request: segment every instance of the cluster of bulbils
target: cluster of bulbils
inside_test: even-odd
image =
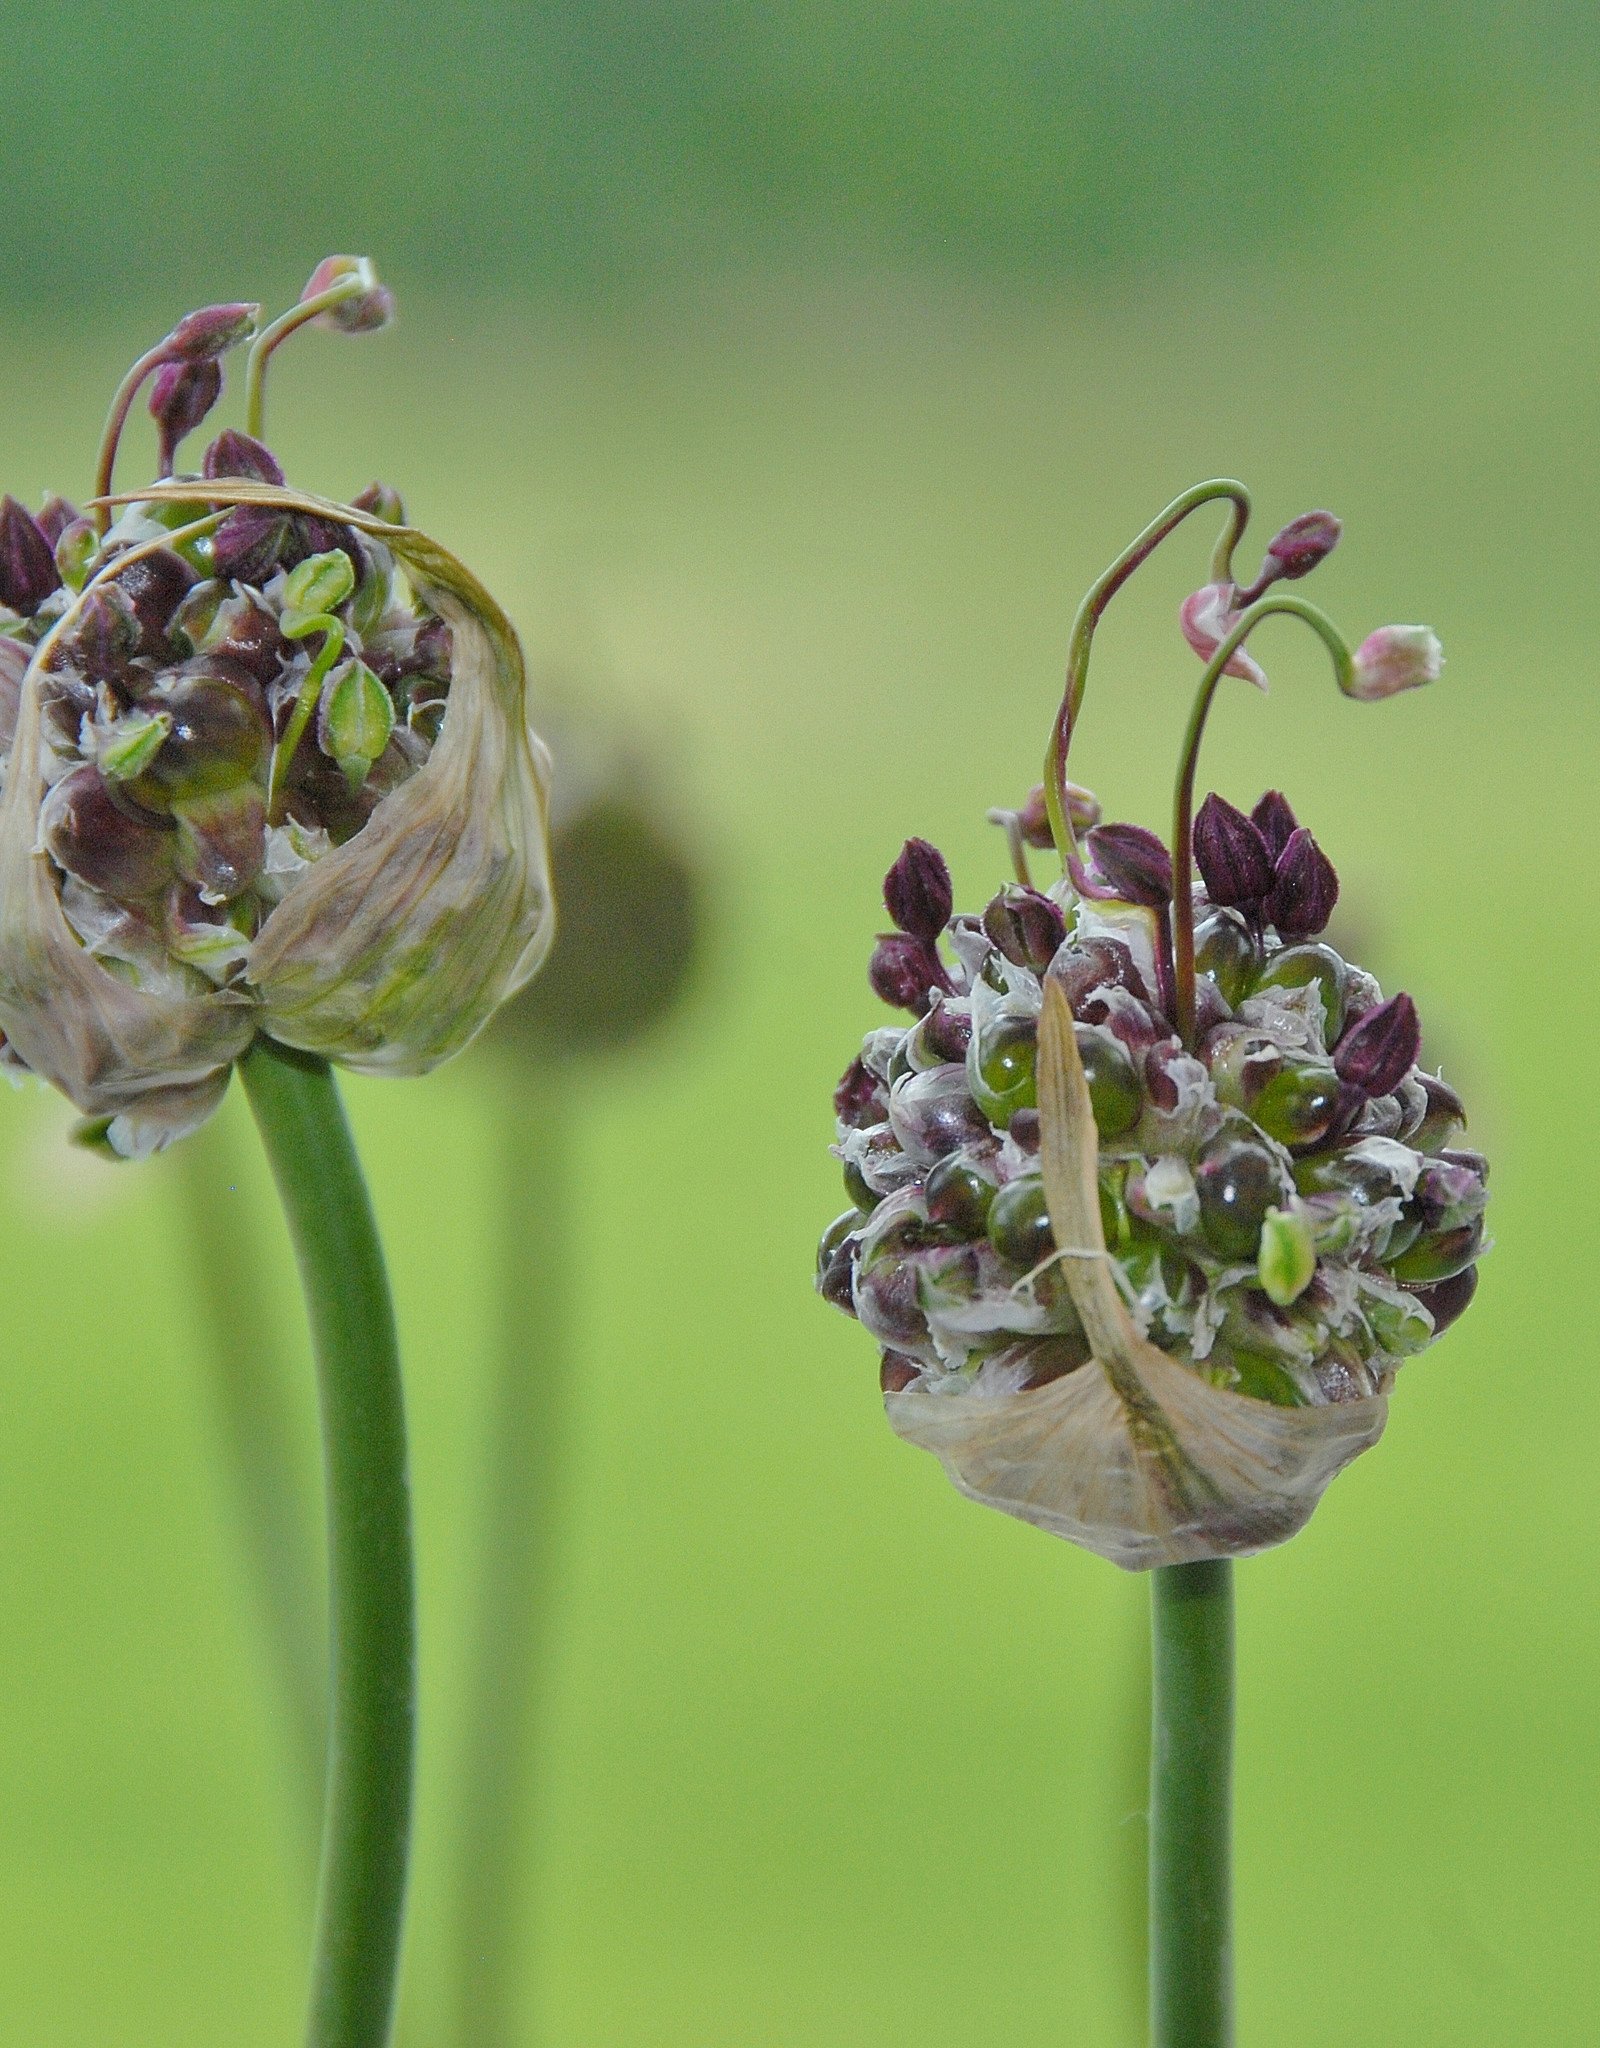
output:
[[[1426,628],[1384,628],[1351,654],[1324,614],[1271,586],[1309,573],[1338,540],[1338,521],[1318,512],[1282,530],[1249,588],[1221,574],[1182,607],[1182,632],[1207,665],[1180,769],[1173,850],[1139,825],[1103,822],[1093,796],[1066,781],[1065,760],[1097,615],[1127,576],[1195,504],[1232,496],[1239,515],[1217,558],[1226,565],[1248,507],[1240,486],[1218,482],[1175,502],[1084,600],[1045,784],[1019,812],[1002,812],[1017,874],[978,914],[956,914],[948,866],[927,841],[909,840],[883,885],[891,923],[870,960],[873,991],[911,1021],[870,1031],[836,1089],[836,1145],[850,1205],[821,1238],[817,1287],[877,1339],[891,1421],[900,1433],[937,1451],[963,1490],[1134,1566],[1257,1549],[1298,1527],[1337,1468],[1378,1436],[1395,1370],[1456,1320],[1471,1299],[1484,1240],[1485,1160],[1464,1145],[1464,1107],[1449,1084],[1421,1068],[1416,1006],[1343,957],[1324,937],[1339,891],[1333,867],[1280,792],[1268,791],[1248,814],[1211,794],[1189,825],[1200,733],[1222,675],[1266,681],[1243,644],[1261,617],[1293,613],[1324,639],[1345,696],[1378,700],[1437,676],[1440,647]],[[1065,873],[1047,890],[1032,886],[1027,848],[1059,850]]]
[[[251,335],[251,425],[258,423],[266,358],[288,333],[313,321],[360,333],[387,323],[390,297],[361,258],[319,264],[297,307],[256,335],[257,307],[225,304],[189,316],[131,370],[114,403],[89,516],[54,496],[34,515],[9,495],[0,505],[0,745],[7,780],[0,815],[0,1018],[7,1058],[56,1082],[120,1151],[144,1151],[193,1126],[219,1098],[231,1063],[256,1030],[356,1066],[415,1072],[458,1048],[541,959],[552,926],[544,844],[545,756],[527,728],[521,655],[506,618],[461,563],[407,525],[399,495],[376,483],[343,505],[293,491],[260,433],[226,428],[207,445],[198,471],[174,475],[179,448],[221,395],[223,352]],[[161,478],[135,495],[111,496],[111,466],[133,396],[146,384],[159,438]]]
[[[1086,835],[1089,864],[1048,894],[1008,884],[978,916],[954,916],[949,870],[927,842],[911,840],[885,879],[885,899],[898,931],[879,940],[870,968],[874,990],[916,1021],[871,1032],[836,1090],[837,1146],[851,1205],[822,1238],[819,1287],[880,1341],[883,1388],[1012,1392],[1043,1385],[1084,1364],[1090,1355],[1052,1238],[1040,1162],[1035,1052],[1043,983],[1059,982],[1069,1001],[1100,1140],[1100,1197],[1105,1236],[1137,1323],[1150,1340],[1221,1386],[1287,1406],[1366,1396],[1464,1310],[1473,1290],[1485,1195],[1482,1157],[1459,1147],[1464,1111],[1453,1089],[1418,1068],[1419,1024],[1409,996],[1390,997],[1321,938],[1338,892],[1333,867],[1275,791],[1246,816],[1213,794],[1195,821],[1198,1035],[1187,1049],[1173,1030],[1152,913],[1171,900],[1170,854],[1139,826],[1103,824]]]

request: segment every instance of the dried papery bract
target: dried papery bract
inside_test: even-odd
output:
[[[1304,1525],[1333,1477],[1382,1435],[1388,1407],[1385,1393],[1324,1407],[1282,1408],[1213,1385],[1142,1338],[1115,1283],[1104,1240],[1097,1183],[1098,1139],[1088,1087],[1065,995],[1053,981],[1045,987],[1039,1030],[1038,1079],[1042,1170],[1055,1246],[1091,1352],[1088,1362],[1045,1386],[1013,1394],[892,1392],[885,1397],[889,1420],[900,1436],[936,1453],[961,1492],[1088,1548],[1129,1570],[1258,1552],[1283,1541]]]

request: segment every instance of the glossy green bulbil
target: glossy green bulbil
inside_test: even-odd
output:
[[[995,1196],[988,1213],[987,1232],[995,1251],[1006,1261],[1027,1271],[1049,1256],[1055,1245],[1047,1211],[1042,1178],[1027,1176],[1006,1184]]]
[[[1305,943],[1285,948],[1271,956],[1255,982],[1256,993],[1273,988],[1294,989],[1316,984],[1321,995],[1324,1017],[1324,1042],[1332,1047],[1343,1030],[1347,973],[1344,961],[1331,947],[1320,943]]]
[[[1331,1064],[1286,1059],[1278,1072],[1270,1077],[1248,1103],[1249,1114],[1262,1130],[1282,1144],[1292,1148],[1315,1144],[1330,1131],[1338,1105],[1339,1080]]]
[[[1097,1129],[1102,1140],[1112,1140],[1126,1134],[1139,1119],[1143,1106],[1143,1094],[1135,1067],[1124,1047],[1108,1033],[1088,1026],[1078,1026],[1076,1036]]]
[[[1260,946],[1239,917],[1229,911],[1218,911],[1204,921],[1196,932],[1195,962],[1197,971],[1210,975],[1230,1008],[1235,1008],[1251,991],[1260,963]]]
[[[824,1233],[819,1241],[817,1263],[819,1272],[825,1271],[832,1257],[849,1236],[863,1227],[868,1218],[861,1210],[853,1208],[838,1216]]]
[[[1209,1145],[1194,1173],[1199,1200],[1201,1232],[1212,1251],[1225,1260],[1253,1261],[1257,1255],[1262,1227],[1268,1211],[1282,1198],[1278,1162],[1270,1151],[1245,1139],[1225,1137]]]
[[[1036,1022],[1030,1017],[1005,1017],[996,1022],[975,1044],[968,1062],[968,1081],[974,1099],[993,1127],[1004,1131],[1017,1111],[1036,1107]]]
[[[1456,1228],[1432,1232],[1420,1237],[1404,1253],[1387,1261],[1388,1269],[1394,1279],[1405,1284],[1429,1284],[1454,1277],[1475,1262],[1481,1251],[1484,1231],[1481,1218]]]
[[[983,1233],[996,1192],[996,1186],[954,1152],[936,1163],[929,1172],[924,1183],[924,1202],[931,1220],[970,1239]]]

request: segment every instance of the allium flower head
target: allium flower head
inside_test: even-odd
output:
[[[1300,1527],[1336,1471],[1380,1436],[1396,1374],[1465,1309],[1483,1244],[1486,1163],[1461,1145],[1465,1112],[1452,1089],[1424,1070],[1417,1010],[1407,994],[1390,995],[1323,936],[1339,890],[1332,864],[1277,790],[1247,811],[1211,794],[1187,826],[1199,729],[1222,669],[1213,664],[1180,774],[1181,832],[1172,846],[1135,823],[1098,824],[1064,851],[1064,878],[1042,888],[1024,873],[965,914],[952,906],[945,864],[926,840],[909,841],[885,884],[906,928],[877,940],[869,981],[901,1015],[869,1030],[835,1091],[836,1144],[849,1206],[821,1238],[817,1287],[876,1340],[888,1415],[898,1433],[937,1452],[960,1489],[1135,1568],[1266,1548]],[[1344,682],[1350,657],[1319,613],[1316,622]],[[1261,611],[1308,613],[1301,598],[1266,598]],[[933,931],[927,905],[948,911]]]
[[[546,754],[528,727],[521,649],[504,613],[462,562],[400,518],[293,489],[259,437],[228,429],[207,450],[203,471],[98,503],[96,524],[69,518],[53,550],[22,507],[11,516],[9,620],[0,617],[0,1021],[9,1058],[58,1085],[119,1151],[144,1152],[193,1127],[221,1097],[233,1062],[257,1032],[363,1071],[419,1073],[463,1046],[541,960],[553,927],[545,844]],[[233,307],[179,323],[191,346],[148,357],[164,466],[213,401],[214,341],[256,310]]]

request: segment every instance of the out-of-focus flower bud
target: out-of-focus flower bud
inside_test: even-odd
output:
[[[196,361],[175,361],[162,365],[153,379],[147,407],[159,430],[159,475],[171,476],[180,443],[203,421],[222,393],[222,371],[214,357]]]
[[[1159,907],[1170,902],[1172,895],[1172,868],[1170,851],[1158,836],[1146,828],[1128,823],[1107,823],[1092,830],[1087,842],[1096,869],[1120,899],[1148,907]]]
[[[1310,1285],[1316,1271],[1317,1259],[1309,1223],[1300,1212],[1271,1207],[1263,1220],[1257,1257],[1257,1273],[1263,1291],[1278,1307],[1289,1307]]]
[[[395,729],[395,707],[389,692],[370,668],[360,659],[343,663],[330,674],[318,709],[318,743],[324,753],[334,760],[353,789],[359,789],[386,748]]]
[[[1291,834],[1277,860],[1271,886],[1264,899],[1263,907],[1266,917],[1286,940],[1311,938],[1325,929],[1336,905],[1339,885],[1336,871],[1309,831],[1299,826]]]
[[[1414,1003],[1408,994],[1400,993],[1369,1012],[1347,1030],[1333,1052],[1333,1064],[1341,1080],[1371,1096],[1387,1095],[1411,1072],[1420,1050],[1420,1023]]]
[[[369,259],[338,255],[325,258],[315,269],[300,296],[302,305],[348,279],[359,283],[360,288],[318,316],[318,323],[345,333],[359,334],[379,330],[393,319],[395,307],[392,293],[378,281]]]
[[[1345,694],[1362,701],[1377,701],[1437,680],[1442,672],[1444,653],[1437,635],[1425,626],[1384,626],[1367,637],[1355,652]]]
[[[1238,592],[1232,584],[1210,584],[1192,593],[1180,608],[1180,626],[1186,640],[1200,658],[1208,662],[1237,623],[1239,614]],[[1245,647],[1240,647],[1232,654],[1223,673],[1251,682],[1264,691],[1267,687],[1267,676]]]
[[[1043,973],[1065,940],[1064,914],[1050,898],[1021,885],[1008,885],[993,899],[984,912],[983,927],[990,939],[1012,963]]]
[[[162,352],[168,361],[202,362],[215,358],[255,332],[261,309],[259,304],[239,302],[215,305],[190,313],[179,322],[162,345]]]
[[[71,502],[55,494],[50,494],[36,517],[36,523],[53,549],[57,546],[67,526],[82,522],[82,514]]]
[[[0,601],[21,616],[31,617],[52,592],[62,586],[51,544],[35,520],[17,500],[9,494],[0,500]]]
[[[880,935],[869,965],[869,982],[875,994],[887,1004],[921,1015],[928,1007],[932,991],[950,989],[949,978],[934,948],[928,942],[900,933]]]
[[[1238,595],[1240,608],[1254,601],[1279,580],[1297,580],[1312,572],[1333,550],[1342,535],[1342,522],[1330,512],[1318,510],[1300,516],[1283,527],[1268,544],[1260,573],[1253,584]]]
[[[203,458],[203,475],[209,479],[236,477],[280,485],[285,481],[283,470],[271,450],[258,440],[230,427],[217,436],[208,447]]]
[[[1193,823],[1193,854],[1211,902],[1228,908],[1256,904],[1273,884],[1273,863],[1263,834],[1251,819],[1214,793],[1205,798]]]
[[[1038,784],[1032,790],[1018,815],[1018,825],[1025,844],[1038,850],[1048,850],[1054,845],[1043,784]],[[1066,786],[1066,812],[1074,832],[1081,835],[1100,823],[1102,812],[1100,802],[1092,791],[1069,781]]]
[[[892,922],[903,932],[932,946],[949,920],[953,906],[953,892],[948,866],[939,851],[924,839],[911,838],[906,843],[883,881],[883,898]]]
[[[278,565],[290,536],[292,521],[287,514],[268,506],[242,504],[231,510],[212,536],[212,563],[220,579],[258,585],[266,581]]]
[[[54,557],[61,580],[70,589],[78,591],[83,588],[99,546],[99,538],[91,521],[78,517],[64,526],[54,544]]]
[[[399,492],[386,484],[374,481],[350,501],[354,506],[369,513],[375,518],[391,524],[403,524],[405,520],[403,501]]]

